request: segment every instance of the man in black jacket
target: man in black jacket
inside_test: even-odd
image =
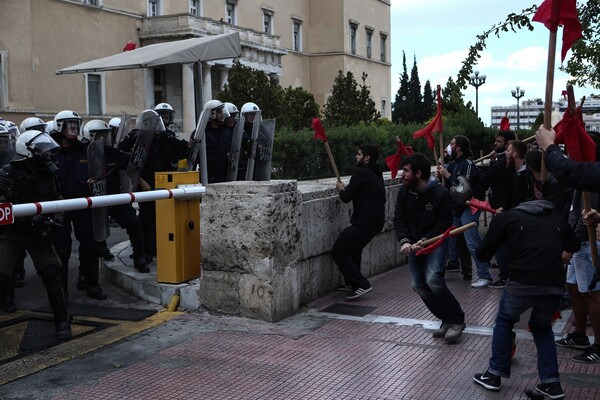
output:
[[[344,278],[345,284],[350,288],[350,293],[346,298],[350,300],[358,298],[372,290],[370,283],[362,274],[360,269],[362,252],[364,248],[382,229],[385,222],[385,205],[386,199],[384,183],[381,169],[376,163],[379,154],[377,146],[369,144],[364,144],[359,147],[356,157],[356,169],[353,173],[347,187],[341,182],[336,182],[336,187],[339,192],[340,199],[345,203],[352,201],[353,211],[350,221],[351,225],[342,231],[338,237],[332,250],[332,256]]]
[[[541,383],[536,386],[536,391],[553,399],[565,397],[560,382],[554,337],[551,323],[554,312],[559,309],[565,282],[565,276],[562,258],[564,252],[574,253],[580,248],[580,244],[570,225],[554,211],[553,204],[545,200],[536,200],[522,203],[510,210],[500,214],[492,221],[480,247],[477,252],[477,257],[485,261],[490,260],[499,248],[504,244],[508,257],[510,274],[500,302],[493,333],[492,346],[492,354],[487,371],[474,375],[474,381],[489,390],[500,391],[501,377],[509,378],[511,370],[512,336],[512,329],[522,313],[531,308],[532,310],[529,322],[538,354],[538,372]]]
[[[401,247],[401,253],[407,256],[411,272],[412,285],[432,314],[441,320],[441,327],[433,332],[433,338],[445,338],[447,343],[455,343],[459,341],[465,327],[463,309],[446,285],[443,271],[449,245],[445,240],[439,247],[429,254],[416,256],[421,247],[423,241],[444,233],[452,224],[452,199],[449,191],[435,178],[430,176],[431,165],[424,155],[417,153],[403,159],[400,164],[403,173],[402,186],[399,191],[395,208],[394,226],[396,235]]]

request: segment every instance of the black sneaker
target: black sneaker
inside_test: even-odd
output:
[[[345,297],[347,298],[345,299],[352,300],[358,298],[372,290],[372,287],[368,287],[370,288],[358,288]]]
[[[583,353],[573,356],[572,360],[576,362],[587,363],[600,363],[600,346],[595,344],[586,349]]]
[[[445,271],[458,272],[460,271],[460,263],[455,261],[448,261],[448,262],[444,269]]]
[[[488,285],[489,288],[500,289],[504,288],[506,284],[506,280],[502,279],[498,279],[498,280]]]
[[[588,337],[584,334],[576,332],[571,332],[562,338],[556,341],[556,345],[560,347],[572,348],[581,349],[587,349],[590,345]]]
[[[554,382],[552,383],[546,383],[548,384],[541,383],[536,386],[535,391],[551,399],[560,399],[565,397],[564,392],[559,382]]]
[[[352,292],[352,286],[350,285],[344,285],[337,288],[336,287],[336,291],[347,292]]]
[[[476,383],[491,391],[499,391],[501,383],[501,377],[486,371],[485,373],[475,374],[473,378]]]

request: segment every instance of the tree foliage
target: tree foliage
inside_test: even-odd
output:
[[[415,55],[413,63],[413,66],[411,70],[410,79],[408,85],[408,89],[406,102],[407,112],[407,122],[412,122],[421,123],[425,121],[424,113],[424,106],[422,100],[421,88],[417,64]]]
[[[436,109],[436,100],[434,92],[432,88],[429,80],[427,80],[424,87],[423,96],[423,108],[424,122],[430,119],[434,116]]]
[[[408,95],[408,76],[406,64],[406,56],[403,50],[403,72],[400,77],[400,83],[398,92],[396,93],[395,100],[393,105],[392,118],[393,123],[407,123],[407,112],[408,108],[406,104],[406,100]]]
[[[380,117],[380,113],[376,110],[375,103],[371,97],[369,88],[366,84],[367,74],[363,72],[362,77],[362,84],[359,86],[354,77],[353,73],[349,71],[345,74],[340,70],[334,81],[331,93],[326,103],[324,115],[325,119],[330,125],[337,126],[347,126],[356,125],[362,122],[368,124],[377,121]]]
[[[565,66],[560,68],[573,77],[569,83],[581,86],[589,86],[593,88],[600,88],[600,0],[588,0],[578,5],[579,19],[583,29],[583,38],[574,44],[570,57]],[[534,30],[534,26],[531,22],[531,18],[538,9],[537,4],[524,9],[519,13],[510,13],[505,20],[493,25],[490,29],[477,36],[476,43],[471,46],[459,72],[456,83],[462,88],[466,87],[469,75],[473,72],[473,68],[477,63],[482,51],[486,49],[486,42],[492,34],[499,38],[501,34],[510,31],[514,32],[518,29]],[[541,28],[546,29],[543,25],[539,24]]]
[[[284,89],[275,81],[271,79],[262,71],[243,65],[237,60],[229,71],[228,82],[217,95],[218,100],[234,103],[240,109],[246,102],[255,102],[261,109],[263,118],[277,118],[277,128],[289,127],[293,129],[301,129],[310,127],[311,119],[320,115],[318,106],[313,95],[302,88],[295,88],[289,87]]]

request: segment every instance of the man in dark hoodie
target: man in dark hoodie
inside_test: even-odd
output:
[[[477,257],[484,261],[490,260],[499,248],[504,245],[507,253],[510,273],[500,302],[493,333],[492,344],[492,354],[487,371],[474,375],[474,381],[488,390],[500,391],[501,377],[509,378],[511,370],[512,336],[512,329],[522,313],[531,308],[529,323],[537,350],[538,360],[538,372],[541,383],[536,386],[535,391],[552,399],[559,399],[565,396],[560,384],[555,342],[551,324],[553,314],[559,309],[565,282],[565,276],[562,258],[564,252],[573,253],[580,249],[580,243],[570,225],[554,211],[554,205],[546,200],[535,200],[522,203],[513,208],[498,215],[492,221],[480,247],[477,251]]]
[[[336,187],[339,192],[340,199],[345,203],[352,201],[353,211],[350,221],[351,225],[342,231],[338,237],[332,249],[332,256],[344,278],[345,283],[351,293],[345,298],[350,300],[358,298],[372,290],[370,283],[362,274],[360,269],[362,252],[364,248],[382,229],[385,222],[385,209],[386,195],[381,169],[376,163],[379,155],[377,146],[370,144],[364,144],[359,147],[356,157],[356,168],[351,177],[347,187],[341,182],[336,182]]]
[[[399,190],[395,209],[394,226],[396,235],[401,247],[401,253],[407,256],[411,272],[412,285],[432,314],[442,321],[440,328],[433,332],[433,338],[445,338],[447,343],[455,343],[459,341],[465,328],[463,311],[459,303],[447,287],[443,272],[448,250],[448,241],[444,241],[439,247],[429,254],[418,255],[414,254],[421,250],[423,241],[444,233],[452,224],[452,199],[449,191],[435,178],[430,175],[431,165],[424,155],[416,153],[403,159],[400,164],[402,171],[402,185]]]

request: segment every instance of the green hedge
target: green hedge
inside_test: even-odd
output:
[[[379,163],[385,171],[385,157],[394,154],[397,148],[395,140],[396,136],[400,137],[404,144],[412,146],[414,151],[422,153],[429,157],[433,166],[434,160],[433,153],[428,149],[425,139],[412,140],[412,134],[423,127],[423,124],[399,125],[384,122],[378,125],[361,125],[350,127],[325,127],[332,153],[337,165],[338,170],[341,175],[350,175],[355,167],[355,155],[359,145],[366,143],[379,145],[380,155]],[[334,176],[323,142],[314,139],[314,132],[310,130],[297,131],[281,130],[276,133],[273,151],[273,179],[312,179]],[[448,144],[453,136],[460,134],[468,137],[471,141],[471,147],[477,159],[482,149],[485,155],[492,150],[495,136],[497,130],[483,127],[478,120],[478,124],[467,124],[463,121],[444,119],[444,145]]]

